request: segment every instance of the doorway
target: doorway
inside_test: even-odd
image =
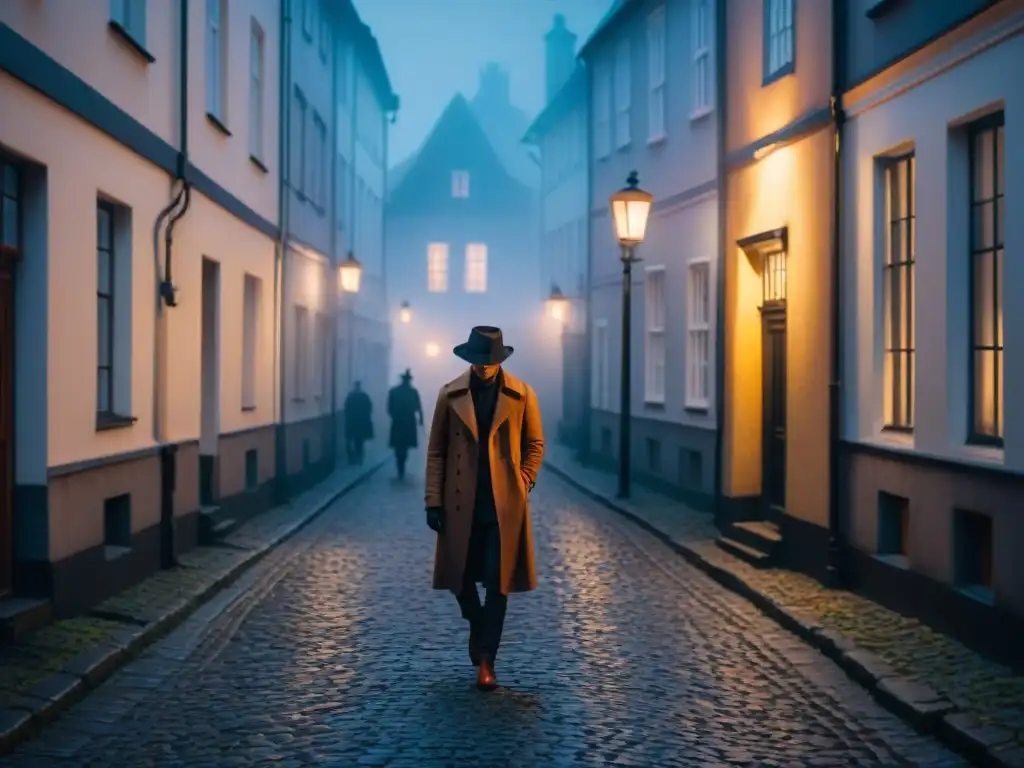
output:
[[[205,257],[202,262],[202,284],[201,295],[202,307],[201,330],[201,425],[199,450],[200,458],[199,478],[200,503],[203,507],[211,505],[216,497],[215,469],[219,435],[220,351],[220,319],[219,315],[220,279],[220,264]]]
[[[0,599],[9,596],[13,590],[14,551],[13,534],[13,496],[14,398],[14,267],[19,255],[21,239],[21,175],[14,165],[0,157]]]
[[[762,332],[762,498],[765,519],[776,524],[781,523],[786,503],[786,409],[787,388],[786,321],[786,252],[782,250],[764,252],[762,266],[763,303],[761,308]]]

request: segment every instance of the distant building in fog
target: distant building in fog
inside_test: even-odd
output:
[[[543,403],[553,401],[558,392],[545,391],[541,372],[554,366],[558,347],[545,332],[540,250],[535,226],[539,166],[521,140],[529,119],[509,101],[509,74],[493,63],[481,71],[478,91],[470,101],[459,93],[450,102],[420,148],[391,172],[387,205],[387,274],[391,310],[396,317],[402,301],[410,302],[410,322],[397,327],[393,358],[396,371],[410,367],[429,401],[438,385],[461,369],[459,362],[452,359],[451,348],[465,339],[471,325],[500,325],[517,352],[508,365],[535,385]],[[436,345],[439,353],[435,358],[428,353],[428,345]]]
[[[586,264],[588,221],[588,174],[587,151],[588,105],[586,72],[576,59],[576,36],[567,28],[564,16],[556,14],[551,29],[545,36],[547,105],[526,132],[523,142],[539,148],[541,161],[540,199],[538,217],[544,286],[550,292],[557,292],[566,298],[550,305],[552,332],[561,331],[561,364],[558,370],[561,395],[546,414],[550,428],[555,426],[553,418],[558,418],[557,434],[561,442],[578,447],[586,442],[587,376],[586,315]]]
[[[719,221],[714,46],[716,0],[693,0],[687,3],[623,2],[613,7],[580,52],[587,70],[590,101],[590,271],[589,316],[591,343],[591,453],[595,461],[612,465],[617,459],[621,346],[621,255],[609,216],[608,197],[624,185],[631,170],[638,170],[641,187],[655,196],[644,243],[637,249],[632,325],[632,471],[637,478],[698,505],[708,505],[714,490],[716,441],[715,352],[716,283]]]

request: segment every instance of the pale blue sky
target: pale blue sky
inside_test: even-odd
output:
[[[415,150],[456,91],[461,91],[470,97],[475,91],[479,70],[486,61],[495,60],[509,68],[513,102],[533,117],[544,105],[544,37],[555,13],[564,13],[569,28],[578,35],[581,45],[608,8],[611,0],[355,0],[358,10],[379,41],[393,86],[402,100],[397,124],[392,126],[389,163],[393,165]]]

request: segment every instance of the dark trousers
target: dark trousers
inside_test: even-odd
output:
[[[364,456],[364,440],[360,438],[349,438],[347,442],[348,463],[362,465]]]
[[[404,477],[406,464],[408,456],[408,449],[403,447],[402,448],[396,447],[394,450],[395,454],[398,474],[399,478]]]
[[[469,621],[479,657],[488,659],[493,662],[496,658],[501,640],[507,607],[507,596],[502,593],[498,584],[500,577],[500,535],[497,524],[474,525],[461,591],[457,596],[463,618]],[[477,588],[477,581],[484,586],[486,596],[482,604]]]

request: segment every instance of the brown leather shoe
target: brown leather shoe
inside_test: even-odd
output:
[[[490,659],[482,658],[479,663],[476,687],[483,691],[490,691],[495,689],[498,684],[493,669],[493,663]]]

